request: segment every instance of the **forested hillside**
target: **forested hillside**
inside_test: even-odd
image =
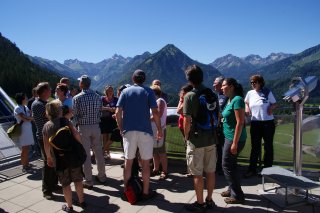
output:
[[[50,71],[32,63],[29,59],[16,45],[16,44],[7,39],[0,34],[0,85],[10,96],[14,96],[18,92],[25,92],[30,97],[32,88],[42,81],[48,81],[52,87],[60,80],[60,76],[54,72]]]

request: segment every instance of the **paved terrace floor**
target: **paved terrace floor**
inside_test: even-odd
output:
[[[116,212],[123,212],[127,213],[136,212],[142,213],[163,212],[187,212],[184,208],[185,203],[195,202],[192,178],[189,178],[182,174],[185,169],[184,163],[180,161],[169,161],[170,175],[166,181],[157,181],[158,176],[151,179],[151,187],[157,191],[158,195],[151,200],[135,205],[131,205],[120,198],[123,185],[122,180],[122,170],[120,166],[122,162],[121,158],[116,159],[117,155],[113,155],[113,160],[107,161],[106,170],[108,180],[104,185],[96,184],[93,190],[89,190],[85,189],[85,198],[88,205],[85,211],[78,207],[74,206],[75,212],[88,212],[93,213]],[[42,162],[40,160],[32,162],[35,166],[35,172],[32,174],[26,174],[18,175],[21,173],[21,168],[17,167],[0,172],[0,178],[2,177],[0,184],[0,212],[7,212],[12,213],[16,212],[27,213],[32,213],[37,212],[41,213],[62,212],[61,207],[64,202],[62,193],[55,194],[55,201],[50,201],[46,200],[42,197],[41,186],[41,166]],[[261,178],[257,177],[242,180],[243,189],[246,195],[246,201],[244,205],[226,205],[219,194],[226,189],[226,182],[223,176],[217,175],[216,188],[213,195],[213,199],[218,206],[212,210],[207,210],[207,212],[223,212],[227,213],[258,212],[300,212],[307,213],[311,212],[320,213],[320,207],[319,200],[314,205],[310,204],[282,209],[273,204],[258,192],[262,190]],[[319,199],[320,192],[320,188],[310,191]],[[94,164],[93,169],[93,174],[96,174],[96,167]],[[19,176],[10,179],[4,178],[17,175]],[[241,168],[243,173],[245,168]]]

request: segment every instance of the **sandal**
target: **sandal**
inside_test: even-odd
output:
[[[168,174],[166,173],[168,172],[164,172],[162,171],[160,175],[159,180],[163,180],[167,179]]]
[[[71,213],[73,212],[73,207],[69,207],[65,204],[63,205],[62,206],[62,210],[66,212]]]
[[[225,203],[230,204],[242,204],[246,201],[244,199],[240,199],[242,200],[234,198],[230,197],[229,197],[224,199]]]
[[[223,191],[221,194],[222,197],[230,197],[231,195],[231,193],[228,189],[227,191]]]

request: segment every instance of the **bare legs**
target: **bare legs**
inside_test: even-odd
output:
[[[150,160],[142,160],[142,170],[143,188],[143,194],[147,194],[146,195],[149,193],[149,189],[150,171],[150,166],[149,164]],[[124,174],[124,191],[126,191],[128,180],[130,179],[131,175],[132,166],[133,162],[133,159],[125,159]]]
[[[160,165],[161,163],[163,172],[167,174],[167,154],[165,153],[161,153],[163,154],[154,154],[153,157],[154,166],[153,171],[159,171]]]
[[[71,186],[69,185],[65,187],[63,187],[63,191],[64,197],[66,201],[68,207],[72,207],[72,193]],[[79,203],[83,203],[84,202],[84,198],[83,187],[82,181],[78,182],[74,182],[76,191],[79,201]]]
[[[199,204],[203,204],[204,202],[203,192],[204,188],[204,184],[203,177],[199,175],[194,175],[194,186],[196,194],[197,200],[197,201]],[[212,195],[215,185],[215,173],[211,172],[213,173],[208,173],[207,172],[206,177],[207,197],[205,198],[208,200],[212,200]]]
[[[21,163],[23,167],[27,167],[29,164],[29,155],[28,157],[29,151],[29,147],[31,146],[23,146],[21,149]]]
[[[106,152],[108,156],[109,158],[110,156],[110,145],[114,142],[110,140],[111,134],[109,134],[105,133],[107,134],[102,134],[103,138],[103,148],[104,152]]]

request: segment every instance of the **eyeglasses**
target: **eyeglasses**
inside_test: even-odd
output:
[[[251,83],[250,81],[251,85],[255,85],[257,82],[256,81],[252,81]]]

